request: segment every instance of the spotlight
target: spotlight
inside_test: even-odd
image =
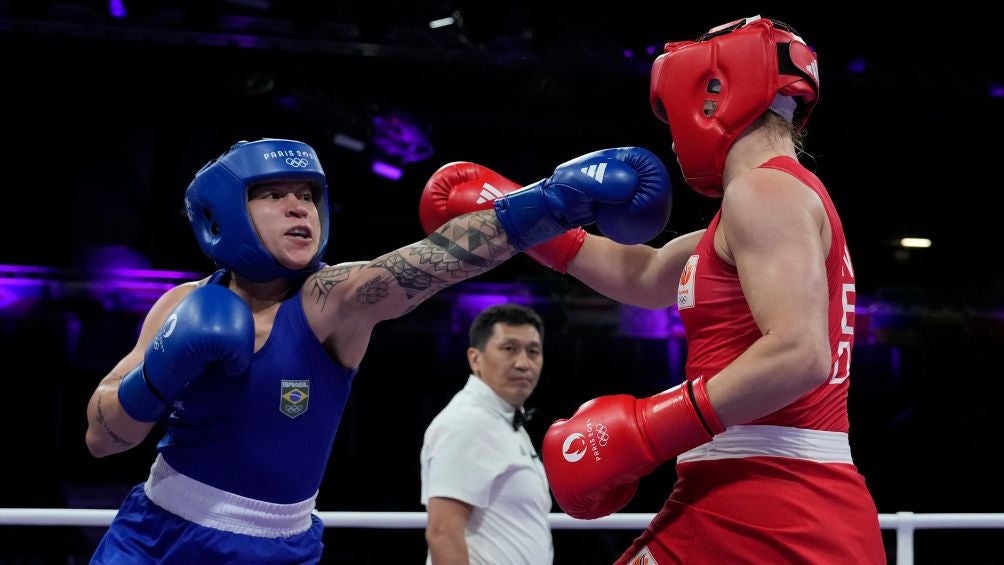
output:
[[[452,25],[457,21],[453,16],[448,16],[448,17],[437,19],[429,22],[429,29],[435,29]]]
[[[927,248],[931,247],[932,243],[931,239],[923,238],[909,237],[905,237],[900,240],[900,245],[905,248]]]
[[[365,147],[365,142],[342,133],[337,133],[333,139],[333,143],[337,146],[356,152],[361,152]]]

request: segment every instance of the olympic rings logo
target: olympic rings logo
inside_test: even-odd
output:
[[[286,158],[285,161],[290,166],[298,168],[306,168],[309,164],[308,159],[304,158],[297,157],[295,158]]]
[[[595,429],[595,433],[598,440],[598,444],[601,446],[606,446],[609,440],[609,435],[606,426],[602,424],[598,424]]]

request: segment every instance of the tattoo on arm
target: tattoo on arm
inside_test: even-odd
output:
[[[464,220],[452,220],[429,236],[428,240],[444,248],[445,251],[463,261],[469,257],[476,257],[485,264],[486,270],[511,257],[517,250],[508,242],[508,236],[501,226],[493,210],[486,210],[463,216]],[[487,251],[488,258],[480,258],[477,253]]]
[[[389,290],[390,279],[384,276],[376,276],[365,283],[357,290],[357,299],[360,303],[367,304],[373,304],[388,296]]]
[[[96,415],[96,420],[102,427],[110,438],[117,444],[125,446],[132,446],[133,443],[117,435],[108,425],[101,404],[101,397],[99,396],[97,400]]]
[[[391,276],[404,291],[409,300],[432,287],[441,288],[447,285],[444,281],[412,265],[406,261],[400,252],[394,252],[375,261],[371,264],[371,268],[382,268],[390,271]],[[391,278],[384,276],[376,276],[365,284],[359,291],[359,302],[373,304],[388,295]],[[410,247],[421,246],[423,242],[419,242]],[[416,254],[412,251],[412,255]]]
[[[377,274],[358,289],[357,301],[364,304],[374,304],[389,296],[391,286],[395,284],[404,290],[408,300],[415,300],[409,311],[430,296],[452,284],[478,275],[489,270],[514,255],[517,251],[510,243],[493,210],[487,210],[463,216],[449,222],[425,239],[386,255],[370,263],[367,268],[385,269],[389,274]]]
[[[327,268],[317,272],[313,276],[313,283],[310,291],[311,295],[315,297],[315,303],[321,303],[321,310],[323,310],[330,292],[334,287],[348,279],[352,272],[362,269],[364,265],[353,265],[341,267],[337,266]]]

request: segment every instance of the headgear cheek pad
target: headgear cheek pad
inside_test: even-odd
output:
[[[187,214],[201,249],[219,265],[255,282],[263,282],[279,278],[294,280],[303,278],[318,269],[326,247],[329,233],[329,214],[326,178],[315,151],[307,144],[295,140],[265,138],[254,142],[240,141],[219,157],[203,166],[187,189],[185,199]],[[321,225],[319,248],[309,266],[302,270],[293,270],[280,265],[262,243],[248,213],[248,187],[261,182],[275,180],[301,180],[309,182],[316,188],[315,199]]]
[[[723,194],[722,177],[727,153],[736,138],[769,108],[778,94],[794,97],[798,104],[792,120],[798,130],[804,126],[818,98],[819,84],[816,54],[792,30],[782,23],[755,16],[719,26],[695,41],[666,43],[664,53],[655,60],[651,72],[650,95],[653,110],[658,117],[669,124],[679,162],[686,181],[694,190],[707,196],[717,197]]]

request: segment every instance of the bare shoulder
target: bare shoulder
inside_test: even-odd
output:
[[[757,168],[744,173],[729,184],[722,201],[723,216],[731,212],[737,212],[746,217],[755,217],[760,214],[783,213],[784,210],[797,209],[807,209],[821,206],[821,201],[812,189],[790,174],[774,169]]]
[[[154,332],[161,326],[168,316],[194,289],[207,283],[210,277],[204,279],[183,283],[170,289],[158,298],[145,317],[141,331],[140,344],[145,345],[152,337]]]
[[[730,264],[736,264],[738,253],[757,250],[761,254],[796,240],[819,234],[825,214],[821,201],[814,191],[796,178],[784,172],[771,169],[753,169],[738,177],[729,184],[722,200],[720,225],[715,234],[715,245],[719,255]]]
[[[165,315],[172,310],[194,290],[208,282],[208,278],[196,281],[185,282],[170,289],[161,296],[155,303],[151,309],[150,313],[152,314],[161,310]]]
[[[754,169],[736,178],[726,189],[722,202],[721,228],[726,234],[736,238],[744,233],[751,236],[800,226],[818,225],[825,215],[822,202],[817,194],[809,187],[796,178],[784,172],[770,169]]]

